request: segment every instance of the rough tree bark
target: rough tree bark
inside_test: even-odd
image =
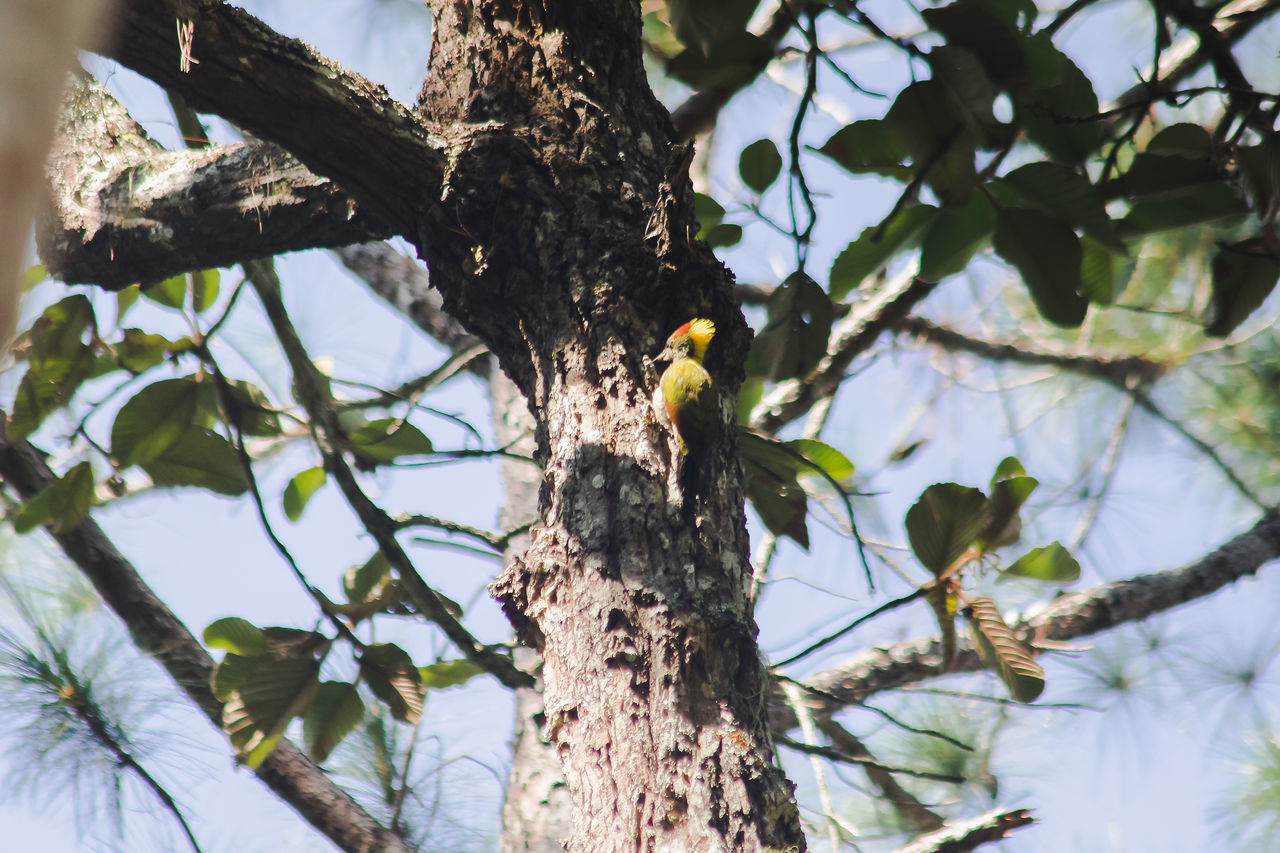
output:
[[[737,388],[747,337],[727,273],[706,248],[692,243],[692,200],[669,119],[648,88],[641,62],[639,9],[631,1],[437,3],[432,55],[419,115],[407,114],[375,87],[352,84],[323,61],[232,8],[211,2],[140,0],[127,4],[115,58],[181,93],[196,108],[221,113],[281,146],[416,245],[450,313],[487,344],[532,408],[541,463],[541,526],[494,587],[517,629],[544,657],[546,733],[560,754],[575,812],[570,850],[718,849],[804,848],[790,783],[773,764],[764,711],[765,684],[747,592],[750,577],[741,485],[727,395],[714,466],[720,472],[691,525],[683,516],[670,436],[654,419],[641,361],[671,328],[697,313],[712,317],[720,328],[710,367],[730,396]],[[194,23],[196,65],[179,69],[171,42],[174,17]]]

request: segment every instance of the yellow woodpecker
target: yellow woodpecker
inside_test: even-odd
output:
[[[698,490],[698,468],[707,447],[714,440],[718,417],[717,392],[711,377],[701,362],[716,331],[713,322],[703,318],[696,318],[682,325],[670,337],[657,360],[671,362],[661,377],[660,387],[670,421],[676,433],[684,461],[685,487],[694,497]]]

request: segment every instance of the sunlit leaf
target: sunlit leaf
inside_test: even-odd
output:
[[[1012,564],[1001,569],[1002,574],[1060,583],[1070,583],[1080,579],[1080,565],[1065,547],[1056,541],[1047,546],[1034,549],[1021,557]]]
[[[80,525],[95,502],[93,467],[87,462],[81,462],[72,468],[63,476],[49,484],[24,504],[11,521],[16,533],[26,533],[39,526],[47,526],[51,533],[58,534],[70,532]]]
[[[264,653],[268,647],[267,639],[262,630],[248,620],[238,617],[223,617],[209,624],[202,633],[205,644],[213,648],[219,648],[241,657],[250,657]]]
[[[440,689],[460,685],[485,671],[480,665],[470,660],[464,658],[449,661],[445,661],[419,668],[422,684],[428,689]]]
[[[283,495],[283,509],[287,518],[291,521],[298,521],[311,497],[326,483],[327,477],[323,466],[317,466],[305,470],[294,476],[286,486]]]
[[[193,376],[159,381],[145,387],[136,393],[118,412],[111,431],[111,452],[122,466],[147,463],[161,455],[189,430],[195,416],[200,388]]]
[[[237,496],[245,493],[250,485],[235,448],[221,436],[193,425],[184,432],[160,454],[141,465],[157,486],[196,486],[229,496]]]

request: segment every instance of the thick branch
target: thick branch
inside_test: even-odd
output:
[[[156,659],[200,710],[221,730],[222,703],[214,696],[210,685],[214,664],[208,653],[172,611],[160,600],[92,519],[87,519],[71,532],[51,535],[125,625],[138,648]],[[283,740],[256,772],[261,780],[305,819],[346,851],[399,851],[407,849],[399,838],[381,826],[289,741]],[[34,496],[55,478],[40,452],[25,442],[7,443],[0,440],[0,478],[26,500]]]
[[[309,171],[291,155],[271,144],[217,146],[171,152],[149,139],[121,105],[95,80],[79,77],[70,90],[62,110],[56,143],[45,168],[51,187],[52,211],[43,217],[38,233],[42,261],[52,274],[70,283],[91,282],[114,290],[138,281],[156,281],[184,271],[230,265],[247,257],[262,257],[307,248],[336,246],[388,236],[391,230],[361,208],[337,185]]]
[[[1256,573],[1265,564],[1280,557],[1280,510],[1273,509],[1261,517],[1251,528],[1189,566],[1135,577],[1058,598],[1040,613],[1014,626],[1017,634],[1034,647],[1039,641],[1063,642],[1109,630],[1129,622],[1140,621],[1177,606],[1209,596],[1227,584]],[[808,696],[818,714],[835,712],[847,705],[858,703],[877,692],[903,686],[940,675],[941,642],[934,638],[920,638],[862,652],[838,667],[815,676],[806,682],[815,692]],[[795,715],[778,691],[769,704],[773,730],[784,732],[797,725]],[[985,668],[971,645],[965,645],[959,651],[950,672],[972,672]]]
[[[967,335],[919,316],[908,316],[896,326],[897,330],[947,350],[969,353],[992,361],[1041,366],[1049,366],[1113,383],[1121,388],[1131,387],[1131,383],[1147,383],[1164,375],[1171,366],[1139,355],[1106,357],[1094,354],[1072,354],[1033,349],[1019,344],[989,341]]]
[[[365,207],[375,212],[398,233],[415,234],[419,214],[438,198],[445,158],[418,116],[378,86],[319,55],[301,41],[283,37],[243,10],[216,0],[126,0],[116,20],[116,39],[104,54],[178,94],[198,110],[218,114],[291,152],[312,171],[335,180]],[[175,22],[194,28],[187,63],[175,32]]]

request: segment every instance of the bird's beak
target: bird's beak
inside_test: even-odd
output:
[[[675,354],[669,344],[668,344],[660,354],[656,357],[655,361],[660,362],[670,362],[674,360]]]

